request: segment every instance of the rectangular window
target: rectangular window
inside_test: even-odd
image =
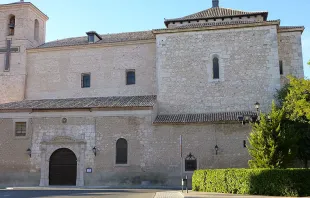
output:
[[[15,125],[15,136],[21,137],[26,136],[26,131],[27,123],[25,122],[16,122]]]
[[[196,159],[194,160],[185,160],[185,171],[195,171],[197,168],[197,160]]]
[[[283,75],[283,61],[281,59],[279,62],[280,75]]]
[[[90,86],[91,77],[90,74],[87,74],[85,73],[81,75],[81,87],[84,88],[89,88]]]
[[[135,84],[135,70],[129,70],[127,71],[126,72],[126,83],[127,85],[131,85]]]

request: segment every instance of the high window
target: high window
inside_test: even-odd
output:
[[[197,160],[193,154],[192,156],[191,152],[185,159],[185,171],[195,171],[197,168]]]
[[[213,79],[219,79],[219,61],[218,57],[214,57],[213,60]]]
[[[81,87],[84,88],[90,88],[91,84],[91,75],[88,73],[83,73],[81,76]]]
[[[283,61],[281,60],[280,59],[279,64],[280,75],[283,75]]]
[[[10,15],[9,20],[8,34],[9,36],[13,36],[15,32],[15,16],[14,15]]]
[[[122,138],[121,138],[117,140],[116,145],[116,164],[127,164],[128,147],[128,144],[126,140]]]
[[[39,41],[39,22],[36,18],[34,26],[34,39],[37,41]]]
[[[15,122],[15,136],[19,137],[26,136],[26,132],[27,124],[26,122]]]
[[[135,84],[135,70],[127,70],[126,73],[126,83],[127,85],[131,85]]]

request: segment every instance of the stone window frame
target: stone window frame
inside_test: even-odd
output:
[[[186,171],[185,162],[186,158],[187,157],[183,158],[183,173],[187,173],[190,174],[195,172],[193,171]],[[196,161],[197,164],[196,165],[196,170],[199,170],[199,160],[195,155]]]
[[[208,64],[207,73],[208,71],[208,82],[212,83],[213,82],[221,82],[225,81],[224,70],[225,65],[223,59],[221,57],[220,53],[211,53],[209,57],[211,57],[210,58],[207,64]],[[214,58],[218,58],[219,62],[219,78],[217,79],[213,79],[213,60]]]
[[[81,73],[81,87],[82,89],[89,88],[91,88],[91,73],[89,72],[87,73],[86,71],[85,73]],[[88,86],[84,86],[84,79],[83,78],[85,75],[89,75],[89,87]]]
[[[13,119],[13,134],[12,134],[15,140],[16,139],[28,139],[30,137],[29,130],[30,132],[29,127],[29,119]],[[26,124],[26,135],[24,136],[16,136],[16,123],[18,123],[19,122],[25,122]]]
[[[117,138],[115,141],[115,145],[114,143],[115,147],[115,153],[114,166],[117,167],[126,167],[130,165],[129,162],[129,143],[128,139],[127,139],[124,137],[119,137],[121,138]],[[119,140],[122,139],[126,140],[127,144],[127,162],[126,164],[122,164],[116,163],[117,155],[117,147],[116,145],[118,140]]]

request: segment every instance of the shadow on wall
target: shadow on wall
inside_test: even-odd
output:
[[[0,173],[0,186],[3,186],[8,187],[6,186],[14,187],[33,186],[38,186],[40,182],[40,173],[19,172],[14,172],[16,173],[7,172],[9,173]]]
[[[143,173],[139,172],[121,173],[117,173],[99,172],[101,173],[96,173],[96,177],[95,175],[86,175],[85,178],[85,185],[88,186],[119,186],[117,185],[128,186],[142,185],[149,186],[162,186],[167,185],[167,181],[168,181],[167,175],[166,175],[159,173]]]

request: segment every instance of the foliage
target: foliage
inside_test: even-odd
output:
[[[193,190],[207,192],[227,193],[242,194],[260,195],[279,196],[310,196],[310,170],[306,169],[210,169],[208,170],[198,170],[194,172],[192,182]]]
[[[289,119],[293,121],[304,122],[309,122],[310,124],[310,80],[302,79],[298,79],[293,77],[289,77],[290,83],[287,96],[285,98],[284,107],[283,107]]]
[[[269,115],[263,114],[260,115],[260,122],[253,125],[252,131],[249,138],[250,146],[248,147],[249,153],[252,158],[249,162],[249,166],[252,168],[286,168],[290,163],[296,156],[296,143],[298,140],[294,133],[294,129],[292,125],[284,122],[284,113],[282,109],[277,108],[274,102],[273,102],[271,111]]]
[[[286,96],[288,95],[289,91],[290,84],[288,83],[284,85],[281,89],[277,90],[277,92],[275,96],[276,102],[279,108],[282,108],[285,101]]]

